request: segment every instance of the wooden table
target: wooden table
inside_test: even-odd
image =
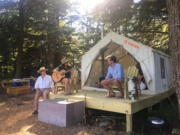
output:
[[[6,80],[1,82],[1,85],[3,89],[4,89],[7,94],[17,95],[22,94],[29,93],[31,89],[30,82],[29,80],[19,79],[15,80],[15,79],[13,80]]]

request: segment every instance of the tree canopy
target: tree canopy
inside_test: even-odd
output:
[[[131,0],[107,0],[103,3],[99,4],[93,11],[92,13],[83,15],[80,14],[77,7],[68,0],[0,0],[0,68],[0,79],[19,77],[27,77],[33,75],[35,75],[38,68],[43,65],[51,69],[59,65],[62,58],[66,57],[74,63],[79,62],[82,55],[85,52],[99,41],[101,37],[102,28],[104,25],[104,32],[105,34],[110,31],[114,31],[116,32],[137,40],[143,43],[168,53],[168,21],[166,4],[164,0],[150,1],[142,1],[135,3]]]

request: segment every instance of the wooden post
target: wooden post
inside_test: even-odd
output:
[[[127,78],[125,78],[124,85],[124,98],[127,99],[128,99],[128,84],[127,80],[128,82]]]
[[[126,132],[131,135],[132,133],[132,114],[126,114]]]
[[[101,63],[102,68],[101,72],[101,76],[104,76],[105,71],[104,68],[104,52],[102,50],[101,55],[101,60],[102,58]]]
[[[149,106],[148,109],[148,113],[152,112],[153,109],[152,106]]]

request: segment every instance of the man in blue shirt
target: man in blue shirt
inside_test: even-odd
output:
[[[109,97],[114,97],[115,95],[111,86],[114,85],[115,85],[119,88],[120,94],[117,96],[122,98],[124,95],[124,94],[123,90],[122,85],[124,79],[124,75],[123,66],[122,68],[121,64],[116,63],[116,58],[115,56],[111,56],[107,58],[108,65],[109,65],[107,74],[105,80],[101,81],[101,83],[103,86],[103,87],[107,89],[109,93],[108,96]]]

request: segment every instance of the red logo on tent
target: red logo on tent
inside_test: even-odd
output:
[[[127,45],[131,46],[135,48],[140,48],[140,46],[127,40],[124,40],[124,43]]]

